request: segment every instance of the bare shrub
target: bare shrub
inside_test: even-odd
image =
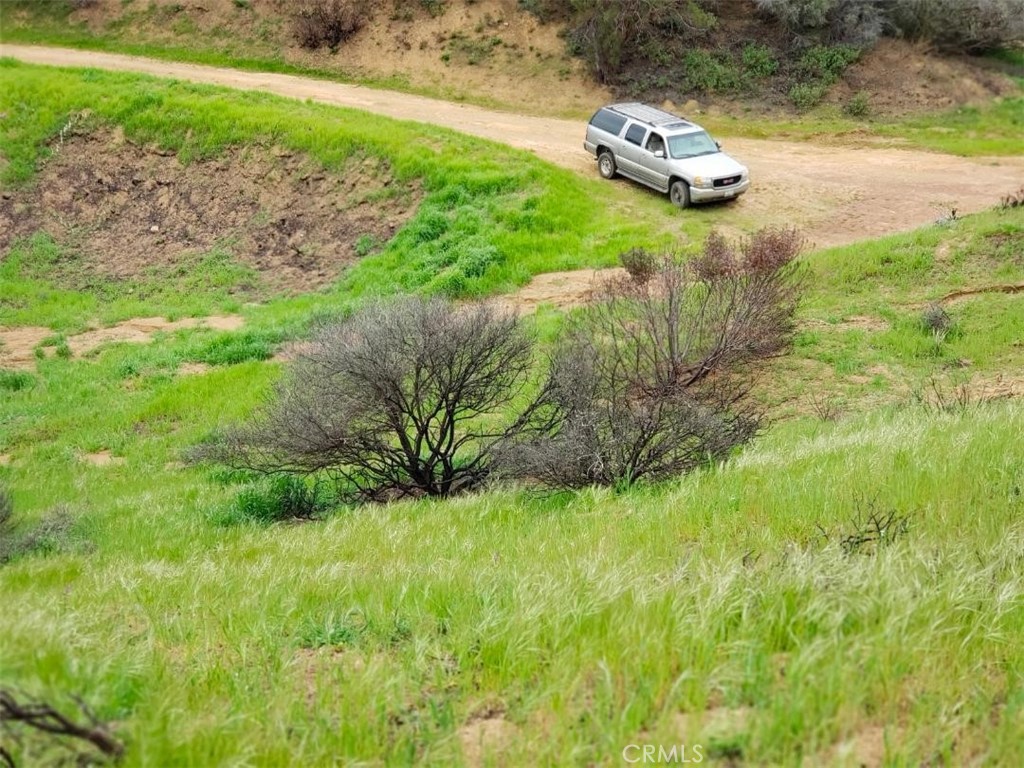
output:
[[[251,423],[228,432],[199,455],[260,473],[306,475],[326,473],[337,481],[340,497],[353,500],[386,500],[406,496],[448,496],[477,487],[488,477],[497,444],[528,427],[536,405],[522,404],[532,365],[533,342],[514,314],[502,314],[485,305],[459,308],[443,300],[408,299],[367,306],[345,321],[323,327],[277,389],[276,395]]]
[[[622,71],[632,56],[648,53],[664,44],[666,36],[687,40],[698,38],[714,28],[717,21],[714,15],[700,7],[708,3],[673,0],[576,0],[570,5],[575,23],[568,35],[571,47],[589,60],[598,79],[603,82]]]
[[[335,48],[356,33],[365,25],[369,11],[366,0],[302,0],[293,13],[293,27],[295,39],[302,47],[314,50],[321,47]]]
[[[112,735],[108,727],[97,718],[83,701],[76,697],[75,701],[86,722],[81,722],[46,703],[17,696],[12,690],[0,689],[0,729],[10,733],[12,725],[16,724],[61,740],[71,739],[88,744],[106,757],[114,759],[120,758],[124,752],[124,745]],[[0,760],[10,766],[15,766],[13,756],[0,746]],[[83,753],[77,756],[77,764],[93,764],[95,757]]]
[[[645,283],[653,277],[658,271],[660,259],[657,255],[642,248],[634,248],[621,254],[619,258],[622,265],[633,280],[640,283]]]
[[[790,343],[801,278],[794,261],[803,244],[794,230],[763,230],[736,246],[715,233],[707,239],[702,255],[686,263],[674,256],[660,257],[655,275],[644,283],[627,278],[608,283],[598,304],[576,316],[553,355],[543,406],[554,429],[545,435],[517,443],[504,458],[511,473],[534,478],[554,487],[580,487],[592,484],[626,486],[641,480],[657,480],[676,475],[725,456],[757,433],[763,415],[748,395],[754,378],[754,363],[782,352]]]

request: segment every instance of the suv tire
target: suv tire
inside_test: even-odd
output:
[[[690,195],[688,183],[682,180],[676,179],[670,184],[670,198],[673,204],[682,209],[689,207],[690,203]]]
[[[609,150],[604,150],[599,154],[598,161],[598,169],[601,176],[606,179],[611,179],[616,175],[617,169],[615,159],[613,153]]]

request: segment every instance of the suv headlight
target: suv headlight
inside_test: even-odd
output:
[[[705,189],[712,188],[713,184],[713,179],[709,177],[704,177],[698,176],[694,178],[692,186]]]

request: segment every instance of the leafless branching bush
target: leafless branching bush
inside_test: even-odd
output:
[[[293,28],[295,37],[300,46],[313,50],[324,46],[333,49],[355,34],[365,25],[369,11],[368,3],[364,0],[301,0],[293,12]]]
[[[517,443],[504,458],[513,473],[538,479],[554,487],[579,487],[592,484],[624,485],[674,476],[723,456],[755,435],[763,416],[748,396],[754,376],[753,364],[783,351],[790,342],[801,280],[794,260],[803,244],[794,230],[763,230],[735,247],[716,234],[708,238],[702,255],[687,263],[672,255],[660,257],[654,277],[642,282],[628,277],[607,283],[597,304],[576,317],[553,355],[543,406],[555,428],[550,434]]]
[[[927,409],[939,413],[964,413],[973,405],[976,399],[969,382],[965,380],[954,383],[951,388],[932,375],[929,380],[927,391],[915,392],[915,399]]]
[[[681,2],[677,0],[576,0],[571,4],[563,4],[571,7],[577,23],[569,32],[570,44],[588,59],[596,75],[602,82],[620,72],[632,56],[653,46],[657,46],[667,32],[684,39],[691,39],[707,33],[715,24],[715,17],[702,8],[703,2]]]
[[[250,424],[231,430],[201,454],[235,468],[271,474],[311,475],[324,472],[337,479],[341,498],[381,501],[406,496],[449,496],[478,487],[490,473],[494,452],[501,443],[533,426],[538,404],[524,404],[533,359],[533,342],[513,313],[503,314],[485,305],[460,308],[442,300],[408,299],[367,306],[349,319],[323,328],[293,367],[271,401]]]
[[[48,704],[40,701],[22,700],[12,691],[0,688],[0,728],[8,732],[13,723],[60,738],[65,738],[89,744],[105,756],[116,759],[123,755],[124,745],[112,735],[106,725],[99,721],[86,704],[81,699],[74,699],[86,722],[79,722]],[[0,747],[0,758],[9,766],[15,765],[12,755]]]
[[[821,421],[826,422],[831,422],[837,420],[841,413],[841,408],[839,402],[833,397],[820,394],[814,394],[811,399],[811,406],[815,416]]]
[[[875,554],[881,549],[894,543],[907,534],[910,528],[910,516],[891,508],[883,508],[876,499],[866,499],[861,501],[855,513],[851,516],[847,525],[833,530],[827,529],[819,523],[816,528],[826,542],[836,542],[845,554]]]

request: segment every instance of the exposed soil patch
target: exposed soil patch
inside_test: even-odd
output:
[[[163,318],[136,318],[105,328],[96,328],[67,338],[66,343],[73,356],[86,355],[106,343],[124,342],[131,343],[151,343],[156,333],[201,327],[229,331],[237,330],[244,325],[244,318],[236,315],[202,317],[170,321]],[[0,328],[0,367],[17,368],[33,368],[40,344],[56,335],[51,329],[42,327],[22,327],[9,329]]]
[[[472,720],[459,728],[457,733],[466,765],[475,768],[488,764],[488,759],[492,760],[501,754],[514,743],[519,734],[518,727],[505,719],[503,714],[495,713]]]
[[[2,453],[0,456],[0,466],[10,466],[12,462],[12,457],[10,454]]]
[[[304,292],[330,282],[363,253],[389,240],[415,210],[422,193],[418,182],[398,182],[386,162],[373,158],[353,158],[339,173],[327,172],[303,156],[281,149],[230,150],[220,157],[183,164],[175,154],[131,143],[118,131],[102,130],[69,138],[58,145],[34,185],[0,200],[0,256],[6,253],[15,238],[44,230],[75,257],[74,270],[103,278],[130,279],[161,274],[214,252],[224,253],[259,273],[259,281],[274,292]]]
[[[512,294],[499,298],[497,302],[499,307],[512,309],[521,314],[531,314],[542,304],[549,304],[560,310],[570,309],[588,303],[603,283],[621,276],[626,273],[621,267],[601,270],[589,269],[547,273],[535,276],[527,285]]]
[[[186,362],[178,366],[176,374],[185,376],[200,375],[207,373],[213,368],[209,365],[204,363]]]
[[[914,113],[940,111],[962,106],[988,103],[994,98],[1018,95],[1019,89],[1009,77],[995,69],[985,67],[965,57],[940,56],[930,52],[925,45],[884,38],[845,72],[842,79],[829,93],[828,101],[845,105],[856,93],[863,92],[869,94],[869,109],[873,115],[900,116]]]
[[[41,327],[27,326],[18,328],[6,329],[0,328],[0,367],[13,368],[29,368],[34,366],[36,347],[53,334],[49,328]]]
[[[86,462],[95,466],[102,467],[114,465],[122,465],[126,461],[124,457],[114,456],[108,448],[98,452],[84,454],[82,458]]]

